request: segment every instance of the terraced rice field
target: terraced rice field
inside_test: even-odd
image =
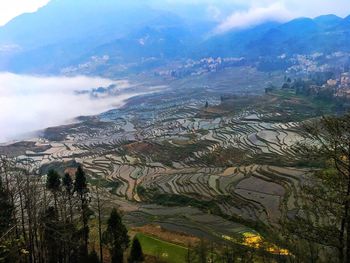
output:
[[[299,123],[292,122],[284,123],[261,121],[269,112],[243,111],[221,117],[207,118],[200,118],[198,114],[202,102],[191,101],[186,104],[176,105],[170,102],[149,106],[110,111],[88,122],[51,130],[51,138],[58,138],[54,141],[44,136],[34,141],[40,151],[24,153],[20,158],[32,158],[41,165],[49,165],[54,162],[65,162],[74,160],[82,164],[92,181],[100,180],[114,186],[113,193],[116,200],[126,200],[138,208],[126,213],[125,218],[130,225],[156,223],[167,229],[186,232],[194,235],[220,239],[224,235],[235,235],[248,227],[223,218],[237,218],[241,221],[260,222],[270,226],[278,226],[279,220],[289,212],[297,210],[301,205],[297,197],[299,186],[309,170],[294,167],[297,154],[294,144],[304,140],[299,130]],[[169,207],[149,204],[159,202],[151,197],[163,196],[173,201],[182,196],[182,201]],[[209,205],[211,209],[203,209],[204,205]]]

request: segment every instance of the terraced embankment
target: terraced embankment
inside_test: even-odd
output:
[[[270,122],[262,121],[272,113],[251,111],[242,111],[220,117],[206,118],[200,116],[199,102],[191,102],[184,105],[174,105],[170,102],[157,105],[111,111],[84,123],[55,128],[45,132],[43,138],[33,141],[35,150],[22,153],[19,158],[30,158],[45,166],[60,163],[64,166],[68,161],[75,160],[83,165],[93,184],[100,182],[111,194],[117,204],[125,200],[134,208],[128,209],[124,219],[131,225],[155,223],[169,229],[219,239],[223,236],[249,231],[243,222],[258,222],[270,226],[278,226],[279,220],[289,213],[297,211],[301,206],[298,196],[298,189],[309,170],[296,167],[297,152],[294,146],[296,142],[304,140],[297,122]]]

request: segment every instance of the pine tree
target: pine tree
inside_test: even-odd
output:
[[[55,208],[57,211],[57,195],[60,190],[61,184],[61,179],[59,175],[56,171],[52,170],[51,170],[48,172],[46,185],[47,189],[51,191],[54,197]]]
[[[144,258],[142,248],[140,243],[137,237],[136,236],[133,240],[131,249],[130,254],[128,261],[130,263],[136,263],[143,262]]]
[[[61,183],[61,180],[59,174],[54,170],[50,170],[48,173],[47,177],[47,181],[46,186],[49,190],[55,191],[59,191]]]
[[[129,244],[129,238],[126,227],[122,222],[121,217],[115,208],[111,212],[106,231],[103,234],[103,241],[109,248],[112,259],[112,263],[118,263],[123,262],[123,255],[125,250]]]
[[[74,191],[77,192],[79,196],[84,196],[88,191],[87,185],[87,181],[85,173],[80,165],[79,165],[75,174]]]
[[[65,174],[62,181],[64,188],[67,193],[72,193],[73,191],[73,182],[70,175],[67,173],[65,173]]]
[[[88,193],[89,191],[87,185],[87,181],[85,173],[80,165],[78,168],[75,175],[74,187],[74,191],[78,194],[80,200],[81,210],[81,215],[83,226],[81,230],[81,232],[83,240],[83,244],[81,247],[81,253],[80,257],[82,262],[84,262],[88,255],[89,230],[88,221],[91,214],[91,210],[89,208],[88,204],[89,202],[88,197]]]

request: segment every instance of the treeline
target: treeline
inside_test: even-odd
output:
[[[94,189],[88,186],[86,174],[80,165],[74,175],[67,173],[62,177],[55,170],[50,170],[46,176],[42,176],[36,173],[37,170],[34,163],[1,158],[0,170],[0,262],[49,263],[111,262],[115,263],[122,262],[125,257],[124,253],[130,243],[127,229],[123,223],[121,216],[116,209],[112,210],[107,222],[102,222],[100,192],[98,188]],[[95,209],[98,223],[98,253],[94,244],[90,244],[90,222],[93,214]],[[133,253],[128,261],[133,262],[135,258],[142,256],[142,252],[132,249]],[[96,207],[92,210],[92,202]],[[103,256],[108,257],[103,260]]]
[[[324,100],[330,100],[334,99],[335,89],[334,87],[328,87],[326,84],[326,87],[321,87],[330,79],[335,78],[335,74],[331,72],[318,72],[309,75],[307,79],[299,78],[293,79],[293,80],[289,77],[285,76],[283,85],[281,87],[282,90],[294,90],[297,95],[311,96],[317,98]],[[271,86],[265,89],[265,93],[269,93],[279,88],[276,87],[271,85]]]

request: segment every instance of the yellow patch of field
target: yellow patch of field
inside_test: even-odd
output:
[[[241,235],[243,235],[243,241],[240,241],[241,244],[252,248],[260,249],[264,249],[268,252],[272,254],[285,255],[290,255],[290,252],[286,249],[280,248],[274,244],[264,241],[264,240],[259,234],[250,232],[245,232]],[[233,242],[237,242],[237,240],[236,239],[226,235],[223,235],[222,238]]]
[[[265,248],[266,250],[267,251],[273,254],[285,255],[289,255],[290,254],[288,250],[280,248],[273,244],[265,242],[261,236],[255,233],[246,232],[242,234],[244,238],[243,244],[250,247],[257,248]]]

